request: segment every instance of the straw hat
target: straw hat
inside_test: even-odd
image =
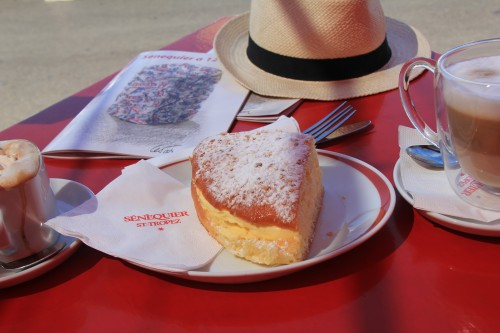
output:
[[[256,93],[269,96],[323,100],[336,100],[373,94],[397,88],[400,68],[407,60],[418,56],[431,57],[431,51],[428,42],[420,32],[408,25],[385,16],[379,0],[252,0],[249,12],[236,17],[225,24],[217,34],[214,43],[214,48],[221,64],[228,71],[245,87]]]

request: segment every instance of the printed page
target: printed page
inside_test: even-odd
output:
[[[176,51],[151,51],[140,54],[109,83],[71,122],[43,151],[44,156],[64,158],[149,158],[164,154],[172,154],[179,150],[196,146],[205,137],[228,130],[246,99],[249,91],[241,86],[227,73],[218,68],[216,59],[212,53],[196,53]]]

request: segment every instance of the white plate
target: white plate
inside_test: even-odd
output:
[[[0,288],[4,288],[25,282],[41,275],[51,270],[63,262],[77,250],[81,242],[73,237],[59,235],[58,242],[62,241],[65,245],[58,253],[37,265],[21,271],[7,270],[0,266]],[[79,183],[69,180],[52,178],[50,181],[50,185],[56,196],[58,213],[61,214],[68,211],[73,208],[78,206],[94,196],[91,190]]]
[[[211,264],[201,269],[179,273],[157,270],[159,272],[191,280],[218,283],[242,283],[260,281],[285,275],[325,261],[341,254],[359,245],[371,237],[383,227],[393,211],[395,203],[395,192],[387,178],[377,170],[364,162],[345,155],[319,150],[319,161],[323,174],[323,182],[325,193],[322,211],[317,224],[315,236],[308,259],[297,263],[274,267],[261,266],[236,257],[224,250],[217,256]],[[188,186],[191,180],[191,166],[188,160],[165,167],[163,170]]]
[[[477,235],[486,236],[500,236],[500,220],[486,223],[476,220],[456,217],[422,210],[418,210],[421,214],[436,223],[454,230]],[[403,185],[401,173],[401,164],[399,159],[395,165],[393,172],[393,177],[396,188],[401,195],[407,202],[413,206],[414,201],[410,194],[406,190]]]

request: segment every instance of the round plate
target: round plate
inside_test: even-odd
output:
[[[59,234],[58,242],[63,242],[64,246],[59,252],[48,259],[32,267],[19,271],[3,269],[0,265],[0,288],[12,286],[30,280],[47,272],[59,265],[72,255],[77,249],[81,242],[75,238]],[[58,213],[61,214],[70,210],[78,206],[94,196],[91,190],[79,183],[70,180],[60,179],[50,179],[50,185],[56,197]]]
[[[395,203],[395,192],[387,178],[377,170],[364,162],[345,155],[319,150],[319,161],[323,174],[323,184],[325,191],[322,211],[316,226],[316,231],[310,251],[309,257],[303,261],[287,265],[272,267],[261,266],[239,258],[224,250],[219,253],[212,263],[200,269],[183,272],[175,272],[160,270],[152,270],[186,279],[216,283],[243,283],[259,281],[279,277],[315,265],[337,256],[359,245],[374,235],[383,227],[393,211]],[[168,166],[162,170],[189,186],[191,179],[191,168],[189,160]],[[150,270],[152,268],[140,266]]]
[[[476,220],[456,217],[422,210],[418,210],[421,214],[436,223],[454,230],[481,236],[500,236],[500,220],[486,223]],[[401,173],[401,167],[400,160],[398,160],[395,165],[393,172],[393,177],[396,188],[401,195],[407,202],[413,206],[414,201],[410,194],[406,190],[403,185]]]

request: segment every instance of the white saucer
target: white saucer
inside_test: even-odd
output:
[[[319,163],[323,173],[323,184],[325,191],[322,211],[316,226],[316,231],[308,258],[303,261],[287,265],[272,267],[261,266],[239,258],[224,250],[219,253],[212,263],[202,268],[185,272],[176,272],[154,269],[142,265],[132,264],[151,270],[189,280],[217,283],[245,283],[265,280],[289,274],[320,263],[340,255],[358,246],[376,234],[385,224],[393,212],[395,201],[395,192],[392,185],[382,173],[364,162],[348,156],[318,149],[319,157]],[[161,170],[189,186],[191,179],[191,166],[188,160],[167,166]]]
[[[19,271],[3,269],[0,265],[0,289],[12,286],[30,280],[47,272],[59,265],[72,255],[77,249],[81,243],[78,239],[60,234],[57,242],[62,242],[66,245],[56,254],[35,266]],[[70,210],[78,206],[94,196],[91,190],[79,183],[69,180],[52,178],[50,181],[50,185],[56,196],[58,213],[61,214]]]
[[[500,220],[486,223],[477,220],[461,218],[427,211],[419,210],[421,214],[436,223],[454,230],[481,236],[500,236]],[[403,185],[401,173],[401,167],[400,160],[398,160],[395,165],[393,172],[393,177],[396,188],[403,198],[412,206],[414,201],[410,194],[406,190]]]

